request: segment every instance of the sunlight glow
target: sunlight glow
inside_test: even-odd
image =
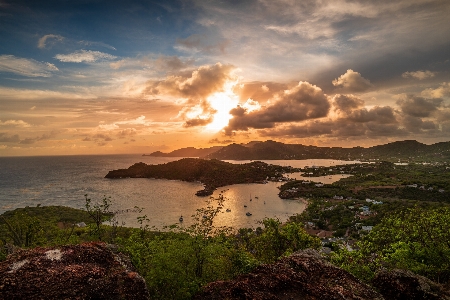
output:
[[[213,115],[214,121],[205,126],[205,130],[210,131],[214,131],[216,132],[227,126],[229,121],[233,117],[229,113],[229,111],[237,106],[239,102],[238,96],[232,92],[232,88],[235,84],[234,82],[227,84],[225,91],[221,92],[215,93],[208,98],[208,100],[212,108],[214,108],[217,112]]]

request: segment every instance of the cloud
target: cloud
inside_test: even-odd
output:
[[[38,40],[38,48],[42,49],[46,48],[47,45],[46,44],[49,39],[54,41],[51,42],[52,46],[55,42],[60,42],[64,40],[64,37],[59,35],[51,34],[47,34],[49,35],[45,35]]]
[[[410,95],[409,95],[397,101],[397,103],[400,107],[403,113],[409,116],[416,117],[428,117],[439,108],[442,104],[442,99],[424,99],[426,98]]]
[[[226,82],[235,79],[231,72],[237,68],[231,65],[223,65],[220,63],[216,63],[218,64],[202,66],[192,72],[168,76],[165,80],[157,81],[149,81],[146,92],[154,95],[163,94],[167,94],[175,96],[179,96],[190,99],[204,99],[215,92],[223,91]]]
[[[118,121],[108,124],[101,124],[97,127],[100,129],[105,130],[114,130],[119,128],[119,125],[138,125],[149,126],[150,124],[150,122],[146,120],[145,121],[146,117],[142,115],[143,116],[138,117],[135,119],[128,120]],[[125,132],[127,131],[122,131]]]
[[[79,50],[69,54],[58,54],[54,57],[62,62],[71,62],[78,63],[85,62],[90,63],[103,60],[112,60],[117,58],[116,56],[98,51],[84,50]]]
[[[214,117],[210,116],[204,119],[200,117],[186,120],[184,124],[184,127],[188,127],[203,126],[208,124],[212,122]]]
[[[95,133],[97,134],[90,135],[85,137],[82,141],[93,141],[99,143],[111,141],[113,141],[113,140],[110,135],[103,133]]]
[[[117,133],[118,138],[125,138],[129,137],[134,136],[137,134],[137,130],[134,128],[129,128],[121,130]]]
[[[353,95],[344,95],[338,94],[333,97],[333,104],[336,110],[339,110],[348,114],[352,111],[356,109],[360,108],[364,105],[364,101],[361,99]]]
[[[427,70],[425,71],[406,72],[405,71],[402,75],[403,78],[412,78],[416,79],[421,80],[434,77],[436,73]]]
[[[425,131],[429,131],[427,132],[433,131],[437,131],[438,127],[437,126],[434,122],[429,120],[427,121],[422,120],[421,118],[408,115],[403,118],[403,126],[410,132],[415,133],[419,133]]]
[[[277,137],[281,136],[293,138],[305,138],[309,137],[324,138],[347,138],[354,137],[359,138],[368,136],[373,137],[403,136],[407,134],[405,130],[401,128],[401,124],[397,120],[395,110],[391,107],[386,106],[382,107],[375,107],[371,109],[364,108],[353,110],[348,116],[340,117],[336,119],[326,118],[319,120],[308,120],[299,124],[292,124],[284,126],[280,126],[270,130],[261,131],[261,135]]]
[[[289,88],[287,84],[272,82],[267,82],[255,81],[253,82],[246,82],[242,84],[236,85],[233,91],[239,96],[241,101],[245,101],[248,99],[252,99],[257,101],[263,103],[272,98],[277,94]]]
[[[58,68],[54,65],[50,63],[46,62],[39,62],[33,59],[19,58],[12,55],[0,55],[0,72],[8,72],[17,74],[22,76],[33,77],[51,77],[54,71],[58,71]]]
[[[31,125],[22,120],[9,120],[2,122],[0,119],[0,126],[4,126],[19,127],[30,127]]]
[[[181,46],[181,49],[190,49],[207,53],[212,53],[217,52],[224,53],[226,48],[231,43],[227,40],[223,39],[219,39],[213,35],[195,34],[183,39],[177,39],[177,44]]]
[[[373,86],[370,82],[370,81],[362,77],[361,74],[350,69],[348,69],[346,73],[342,75],[338,78],[332,81],[332,84],[337,87],[341,88],[346,91],[351,92],[363,92],[373,87]]]
[[[291,89],[284,91],[274,103],[259,110],[249,112],[244,108],[239,106],[230,111],[233,116],[225,130],[226,134],[230,134],[236,130],[246,131],[251,128],[257,129],[272,128],[278,123],[296,122],[323,117],[327,115],[330,107],[330,103],[327,97],[320,88],[307,82],[299,82],[299,84]]]
[[[429,98],[441,98],[446,96],[450,96],[450,82],[445,83],[444,81],[439,87],[435,89],[431,88],[428,88],[421,92],[421,96]]]
[[[157,81],[149,81],[144,94],[173,96],[183,98],[180,102],[182,107],[179,112],[177,118],[181,118],[187,120],[184,127],[202,126],[213,122],[213,115],[217,112],[207,98],[215,93],[225,92],[226,87],[229,82],[237,81],[237,77],[234,75],[235,67],[231,65],[224,65],[217,63],[218,64],[202,66],[195,70],[190,72],[182,72],[178,74],[167,76],[165,79]]]
[[[117,50],[116,48],[112,46],[102,42],[98,42],[86,41],[82,40],[77,43],[86,46],[97,46],[107,48],[113,50]]]
[[[19,144],[33,144],[38,141],[41,141],[50,139],[55,137],[59,134],[67,130],[54,130],[49,133],[43,134],[40,136],[33,138],[27,138],[20,140]]]
[[[224,140],[220,140],[217,138],[215,138],[208,141],[209,144],[222,144],[227,145],[232,143],[235,141],[228,139]]]
[[[155,65],[158,69],[172,72],[181,70],[186,68],[192,65],[194,61],[190,59],[185,61],[181,60],[179,57],[175,56],[159,56],[155,61]]]
[[[0,132],[0,142],[12,143],[16,143],[20,142],[20,140],[19,135],[15,134],[16,135],[9,135],[6,133],[4,133]]]

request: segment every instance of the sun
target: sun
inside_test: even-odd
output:
[[[238,96],[231,91],[231,88],[230,88],[223,92],[219,92],[215,93],[208,98],[208,100],[212,108],[216,110],[216,112],[213,117],[213,121],[205,126],[205,130],[217,132],[227,126],[229,121],[233,117],[229,113],[229,111],[237,106],[239,102]]]

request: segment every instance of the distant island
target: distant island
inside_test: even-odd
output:
[[[191,182],[198,181],[204,184],[204,189],[197,192],[196,195],[201,196],[207,196],[212,195],[214,190],[219,187],[229,185],[243,183],[264,183],[268,180],[284,180],[283,174],[287,172],[291,172],[295,170],[290,167],[285,167],[273,165],[258,161],[245,164],[234,164],[214,159],[208,160],[193,158],[184,158],[176,161],[158,165],[148,165],[142,162],[134,164],[127,169],[122,169],[110,171],[105,177],[113,179],[124,178],[152,178],[159,179],[179,180]]]
[[[222,147],[214,147],[203,149],[197,149],[192,147],[179,149],[169,153],[165,153],[158,151],[148,155],[153,156],[176,157],[196,157],[209,159],[230,160],[291,160],[314,159],[359,160],[381,160],[393,162],[413,162],[436,161],[446,161],[450,160],[450,142],[444,142],[428,145],[412,140],[398,141],[386,144],[366,148],[360,147],[347,148],[339,147],[329,147],[307,146],[300,144],[286,144],[269,140],[264,142],[253,142],[246,144],[232,144]]]
[[[199,149],[192,147],[183,148],[175,150],[169,153],[164,153],[160,151],[157,151],[150,154],[143,154],[143,156],[169,157],[205,157],[223,148],[224,147],[218,146],[214,146],[216,147],[205,148],[201,148]]]

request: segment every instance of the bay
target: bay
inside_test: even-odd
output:
[[[107,179],[103,177],[111,170],[128,167],[137,162],[143,162],[147,164],[160,164],[180,159],[172,157],[156,157],[136,155],[91,155],[87,156],[53,156],[31,157],[0,157],[0,213],[20,207],[43,205],[60,205],[83,209],[85,194],[95,202],[105,197],[111,197],[113,211],[117,212],[118,220],[126,226],[139,227],[136,217],[146,215],[149,219],[148,225],[160,229],[178,222],[179,217],[183,215],[183,227],[192,224],[191,216],[201,207],[205,207],[207,198],[195,196],[195,192],[203,187],[200,183],[141,178],[123,179]],[[282,183],[269,182],[268,184],[242,184],[223,187],[215,191],[212,198],[225,197],[224,210],[217,218],[216,225],[224,225],[236,228],[247,227],[257,227],[264,217],[276,217],[284,222],[289,216],[303,212],[305,204],[297,200],[283,200],[278,197],[278,188]],[[317,165],[329,166],[353,162],[328,160],[278,161],[267,160],[268,163],[297,167]],[[143,208],[142,212],[136,211],[135,206]],[[244,163],[248,161],[229,161],[233,163]],[[246,212],[250,212],[252,216],[246,216]]]

